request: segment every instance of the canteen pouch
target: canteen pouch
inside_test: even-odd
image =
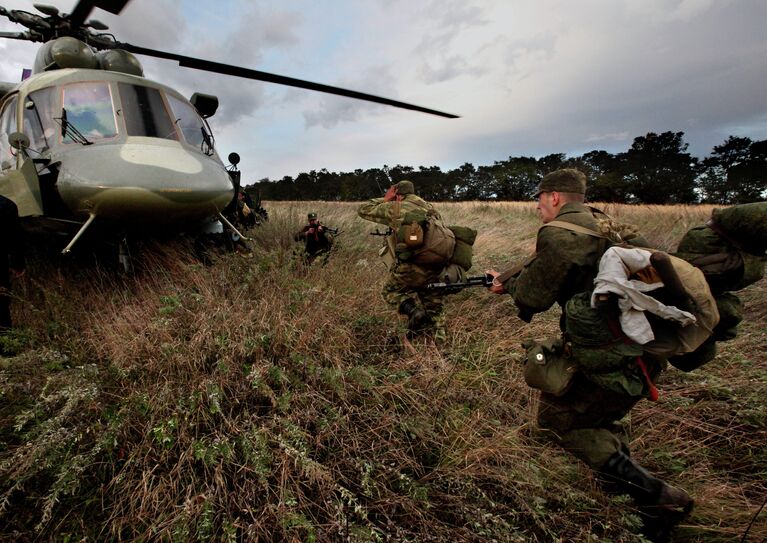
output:
[[[403,224],[401,228],[402,230],[404,244],[409,248],[417,248],[422,246],[424,242],[424,233],[423,229],[419,223],[416,222],[408,224]]]
[[[523,347],[527,350],[524,368],[524,378],[527,385],[548,394],[560,396],[566,393],[570,386],[577,370],[576,364],[570,355],[570,349],[565,346],[560,338],[550,338],[543,340],[532,340],[524,343]]]

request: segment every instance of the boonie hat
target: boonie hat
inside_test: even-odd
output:
[[[585,174],[578,170],[573,168],[567,168],[554,171],[544,176],[540,183],[537,191],[535,195],[536,199],[542,192],[556,192],[585,194],[586,188],[586,178]]]
[[[308,219],[317,219],[317,213],[315,212],[312,212],[308,213]]]

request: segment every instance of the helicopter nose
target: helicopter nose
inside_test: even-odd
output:
[[[174,223],[199,220],[217,214],[231,201],[234,195],[233,185],[223,165],[218,159],[183,147],[179,142],[149,138],[131,138],[125,143],[93,145],[68,149],[62,152],[58,158],[61,164],[57,185],[63,201],[76,215],[85,215],[93,213],[102,218],[121,220],[135,220],[144,223]]]

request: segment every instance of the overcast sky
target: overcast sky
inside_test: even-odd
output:
[[[301,90],[182,68],[172,62],[141,57],[147,77],[175,87],[188,97],[196,91],[219,96],[219,112],[210,120],[221,157],[238,151],[245,184],[313,170],[349,171],[387,165],[440,166],[444,171],[468,162],[477,166],[519,155],[542,156],[559,151],[573,157],[591,150],[626,151],[635,137],[651,131],[683,131],[692,153],[702,158],[730,135],[767,139],[767,0],[156,0],[132,0],[118,18],[96,8],[90,17],[106,22],[119,41],[357,90],[460,115],[460,119],[450,119]],[[23,67],[31,67],[38,45],[0,39],[0,81],[18,81]],[[31,1],[0,0],[2,7],[34,11]],[[65,12],[71,11],[75,1],[48,0]],[[0,31],[22,31],[22,27],[2,19]]]

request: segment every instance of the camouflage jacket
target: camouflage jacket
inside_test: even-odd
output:
[[[526,261],[523,268],[504,283],[505,290],[512,295],[523,319],[529,321],[533,315],[547,310],[556,302],[563,308],[568,300],[578,293],[592,290],[600,258],[609,244],[607,240],[555,227],[548,227],[544,225],[538,231],[535,254]],[[581,203],[569,202],[562,207],[555,220],[571,223],[597,231],[597,223],[588,207]]]
[[[422,209],[435,210],[432,205],[421,198],[413,194],[408,194],[400,201],[391,201],[387,202],[382,198],[374,198],[363,204],[358,209],[358,215],[363,219],[388,226],[400,226],[404,216],[407,212],[418,209]],[[440,218],[438,214],[436,218]]]

